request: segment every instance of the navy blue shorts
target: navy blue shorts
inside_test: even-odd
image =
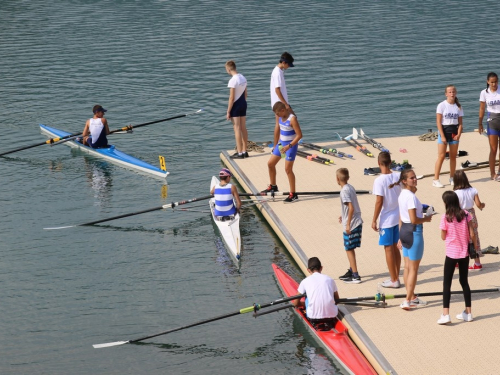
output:
[[[245,94],[244,93],[234,102],[230,112],[230,117],[245,117],[246,115],[247,106],[247,102],[245,98]]]

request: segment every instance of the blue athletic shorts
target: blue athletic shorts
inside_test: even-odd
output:
[[[440,134],[438,132],[438,136],[437,143],[439,144],[443,144],[442,139]],[[456,141],[455,140],[447,142],[447,144],[452,145],[459,144],[459,141]]]
[[[497,130],[490,128],[489,123],[488,121],[487,130],[487,134],[489,135],[493,135],[500,136],[500,130]]]
[[[395,226],[388,228],[380,228],[379,235],[379,245],[386,246],[390,246],[398,242],[399,238],[399,225],[395,225]]]
[[[359,225],[359,226],[351,230],[351,234],[343,233],[344,246],[346,251],[352,250],[361,245],[362,231],[362,225]]]
[[[234,102],[230,112],[230,117],[244,117],[246,116],[247,104],[244,93]]]
[[[403,246],[403,256],[408,258],[413,261],[420,260],[422,259],[424,250],[423,227],[422,224],[414,225],[415,230],[409,231],[402,227],[400,235]]]
[[[298,144],[297,144],[287,151],[286,152],[286,160],[289,161],[294,161],[296,157],[298,149]],[[285,141],[280,141],[280,143],[273,148],[272,154],[278,156],[282,157],[280,156],[282,155],[279,149],[279,144],[280,144],[284,147],[290,143]]]

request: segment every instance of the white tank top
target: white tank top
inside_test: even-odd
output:
[[[100,118],[91,118],[89,121],[89,130],[93,140],[97,141],[100,135],[104,128],[104,126]]]

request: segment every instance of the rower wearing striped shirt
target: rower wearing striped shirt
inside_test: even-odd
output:
[[[215,201],[214,215],[221,217],[230,217],[239,212],[241,205],[241,201],[236,186],[230,183],[232,175],[230,171],[226,168],[223,168],[219,174],[220,182],[212,188],[210,193],[214,195]]]

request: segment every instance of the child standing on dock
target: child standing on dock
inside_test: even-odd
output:
[[[295,179],[295,175],[293,171],[293,167],[298,148],[298,142],[302,137],[302,133],[296,117],[282,102],[277,101],[272,108],[279,120],[274,129],[274,146],[268,164],[268,168],[270,180],[270,184],[262,193],[277,192],[278,188],[276,181],[276,166],[282,157],[286,157],[285,162],[285,170],[289,181],[290,189],[290,194],[283,202],[290,203],[295,201],[299,198],[296,193]]]
[[[361,210],[357,198],[356,191],[353,186],[348,183],[349,177],[349,172],[347,168],[339,168],[336,173],[337,182],[341,188],[340,195],[342,215],[339,218],[339,222],[343,225],[344,231],[343,235],[344,245],[350,266],[349,270],[343,275],[338,278],[346,283],[352,283],[357,284],[362,282],[358,272],[355,253],[355,248],[361,246],[362,228],[363,221],[361,217]]]
[[[454,85],[448,85],[445,89],[445,93],[446,99],[437,106],[436,115],[436,121],[438,132],[438,137],[437,141],[438,147],[438,157],[435,164],[435,173],[433,182],[433,186],[439,188],[445,187],[439,180],[440,171],[446,155],[447,144],[449,147],[450,172],[449,181],[453,186],[453,177],[456,167],[456,159],[458,151],[459,142],[463,129],[462,119],[464,114],[463,110],[457,97],[457,91]]]
[[[478,233],[478,227],[477,216],[474,209],[474,202],[481,211],[485,207],[485,203],[481,202],[476,189],[471,186],[467,177],[463,170],[459,170],[455,172],[454,179],[455,182],[454,186],[454,190],[458,197],[461,209],[465,210],[469,213],[476,240],[476,250],[478,255],[473,265],[469,267],[469,270],[482,270],[482,265],[479,257],[482,255]]]
[[[443,312],[437,324],[446,324],[451,322],[449,314],[449,310],[451,294],[451,285],[456,264],[458,264],[459,272],[459,281],[462,287],[465,301],[465,310],[456,316],[457,319],[469,322],[473,320],[471,309],[471,293],[468,281],[468,266],[469,260],[468,251],[469,237],[477,248],[476,238],[473,228],[471,215],[461,208],[457,194],[452,191],[445,191],[442,197],[446,209],[446,213],[442,215],[440,226],[441,232],[441,238],[445,241],[446,255],[444,266],[443,289]]]
[[[246,127],[247,94],[247,81],[245,77],[237,72],[235,63],[232,59],[226,62],[225,67],[228,74],[232,76],[228,83],[230,90],[226,119],[231,121],[233,125],[235,137],[237,152],[230,157],[234,159],[242,159],[249,156],[247,151],[248,133]]]
[[[398,185],[389,190],[389,185],[398,181],[400,177],[400,172],[392,172],[390,168],[392,160],[389,152],[380,152],[378,158],[378,164],[381,171],[381,175],[375,179],[373,186],[373,193],[376,197],[374,212],[372,223],[372,229],[379,233],[379,245],[384,246],[386,260],[389,272],[390,278],[380,284],[386,288],[400,288],[399,274],[401,269],[401,254],[397,246],[399,239],[399,211],[398,198],[402,188]],[[377,226],[377,220],[380,220],[378,228]]]

